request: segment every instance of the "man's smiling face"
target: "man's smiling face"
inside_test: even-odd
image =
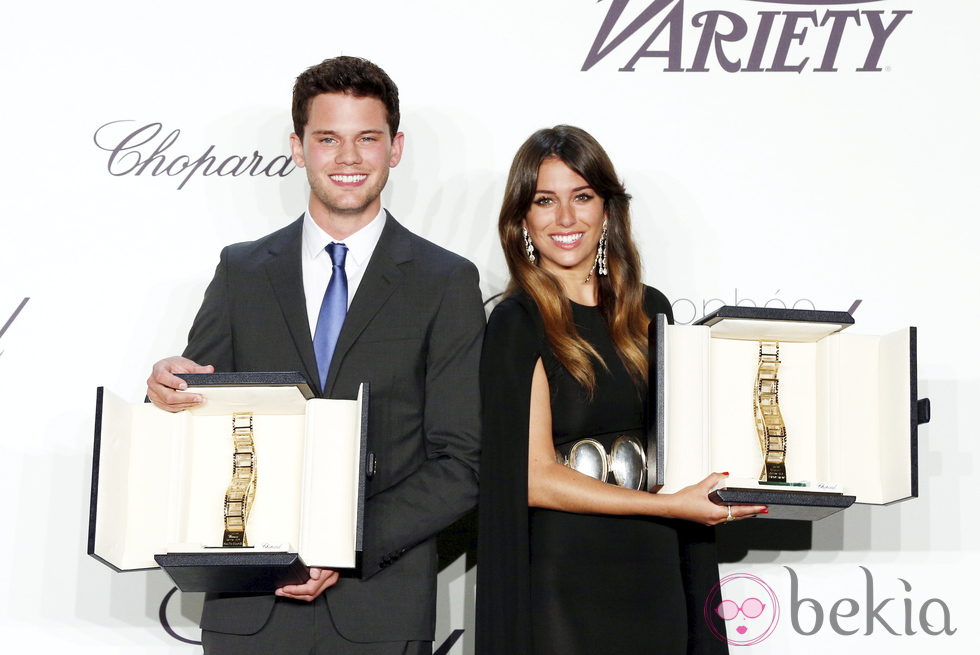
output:
[[[387,181],[390,169],[400,161],[404,139],[402,132],[391,136],[384,104],[374,97],[359,97],[344,93],[323,93],[310,100],[308,120],[301,140],[295,133],[290,138],[293,158],[297,165],[305,168],[311,188],[310,209],[315,221],[340,222],[359,227],[374,218],[380,210],[380,194]]]

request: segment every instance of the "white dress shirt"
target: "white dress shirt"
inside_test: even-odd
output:
[[[344,267],[346,273],[348,288],[347,307],[349,308],[358,288],[364,272],[372,256],[386,222],[386,211],[382,207],[379,214],[366,225],[343,240],[335,239],[317,225],[308,212],[304,215],[302,241],[302,266],[304,290],[311,337],[315,333],[321,304],[332,274],[332,261],[325,248],[330,242],[343,243],[348,249]]]

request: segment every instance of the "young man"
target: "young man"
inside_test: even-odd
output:
[[[436,534],[476,504],[479,417],[478,366],[484,321],[477,271],[471,263],[407,231],[381,206],[380,193],[403,151],[396,86],[380,68],[363,59],[339,56],[306,70],[296,81],[293,96],[294,133],[290,138],[294,161],[306,170],[311,189],[307,213],[291,224],[257,241],[226,246],[190,332],[184,355],[157,362],[148,381],[148,396],[158,407],[177,412],[201,400],[175,391],[186,387],[173,373],[224,371],[303,371],[322,397],[354,399],[359,383],[370,382],[368,447],[377,463],[367,485],[362,565],[355,574],[313,569],[308,583],[283,587],[273,595],[208,595],[202,618],[204,649],[211,654],[338,653],[347,654],[430,653],[435,620]]]

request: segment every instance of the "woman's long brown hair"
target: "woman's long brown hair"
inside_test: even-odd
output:
[[[639,384],[645,383],[647,375],[647,331],[649,320],[644,311],[639,254],[632,240],[629,209],[630,196],[617,176],[608,155],[593,137],[580,128],[564,125],[536,131],[517,151],[509,173],[498,224],[499,235],[511,277],[508,294],[522,289],[533,299],[541,316],[546,336],[557,359],[576,380],[591,393],[595,387],[595,372],[591,358],[606,366],[596,351],[578,334],[573,321],[570,303],[559,280],[540,266],[529,262],[524,246],[522,226],[535,194],[539,167],[547,158],[556,157],[586,180],[604,203],[607,221],[607,276],[597,275],[599,308],[608,327],[616,350],[630,374]]]

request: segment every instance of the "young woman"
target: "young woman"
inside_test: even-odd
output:
[[[508,292],[489,318],[481,365],[484,435],[481,475],[480,534],[477,597],[477,652],[481,655],[559,654],[564,655],[726,653],[728,648],[705,625],[704,599],[719,578],[712,529],[707,526],[764,511],[764,507],[718,507],[706,495],[724,474],[715,474],[674,494],[651,494],[639,489],[644,433],[648,323],[657,313],[672,314],[665,295],[641,283],[639,257],[631,235],[628,196],[604,150],[586,131],[568,125],[537,131],[520,148],[511,167],[499,220],[499,234],[511,276]],[[709,613],[721,635],[725,628]]]

